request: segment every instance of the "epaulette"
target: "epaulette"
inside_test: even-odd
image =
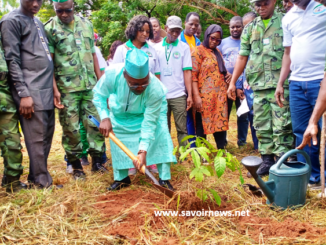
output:
[[[44,23],[44,27],[45,26],[53,20],[53,17],[51,17],[48,21]]]

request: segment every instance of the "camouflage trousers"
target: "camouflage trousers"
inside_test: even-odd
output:
[[[10,176],[19,176],[23,173],[22,158],[22,153],[21,151],[22,147],[20,141],[20,136],[18,124],[18,115],[16,111],[16,106],[13,101],[12,96],[9,90],[7,89],[0,88],[0,146],[4,164],[4,174]]]
[[[93,96],[92,90],[85,90],[85,91],[69,93],[61,93],[61,102],[65,108],[59,111],[60,123],[62,127],[63,131],[62,138],[62,145],[66,152],[67,157],[69,162],[72,162],[78,159],[82,156],[83,148],[81,139],[80,124],[80,120],[85,127],[87,139],[89,146],[88,153],[93,157],[101,157],[104,151],[104,137],[99,131],[96,125],[91,122],[88,118],[89,114],[93,116],[98,120],[99,120],[98,112],[92,102]]]
[[[262,155],[270,154],[274,154],[278,157],[293,148],[293,137],[291,119],[289,104],[289,89],[285,87],[284,91],[284,95],[285,101],[283,102],[284,106],[283,108],[280,108],[276,102],[274,95],[276,89],[270,89],[258,91],[254,91],[254,101],[253,105],[254,113],[254,127],[256,130],[257,137],[259,141],[259,150]]]

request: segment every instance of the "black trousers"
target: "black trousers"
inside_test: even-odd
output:
[[[226,145],[226,131],[220,131],[222,132],[217,132],[213,133],[214,138],[218,149],[224,149]],[[196,135],[200,137],[202,137],[206,139],[206,134],[205,136],[204,132],[201,113],[197,112],[196,113]]]
[[[55,124],[55,114],[54,110],[46,110],[44,111],[35,111],[32,115],[32,119],[26,119],[20,116],[20,121],[30,161],[30,167],[29,171],[28,180],[29,181],[37,185],[41,185],[45,187],[52,185],[52,178],[49,173],[47,167],[47,162],[52,142],[54,132]]]

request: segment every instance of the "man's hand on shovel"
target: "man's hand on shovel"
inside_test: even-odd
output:
[[[112,121],[108,118],[106,118],[102,120],[99,126],[99,130],[101,134],[105,137],[109,137],[109,133],[113,133],[114,135],[111,122]]]
[[[137,170],[142,172],[141,170],[143,165],[144,166],[146,167],[146,158],[147,152],[145,151],[139,151],[137,157],[137,159],[133,160],[133,163]],[[144,172],[143,174],[145,174]]]

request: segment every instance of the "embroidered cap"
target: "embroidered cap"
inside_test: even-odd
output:
[[[128,75],[135,79],[142,79],[146,77],[149,73],[149,59],[147,54],[143,51],[139,49],[135,48],[134,48],[127,51],[125,62],[125,68]]]

